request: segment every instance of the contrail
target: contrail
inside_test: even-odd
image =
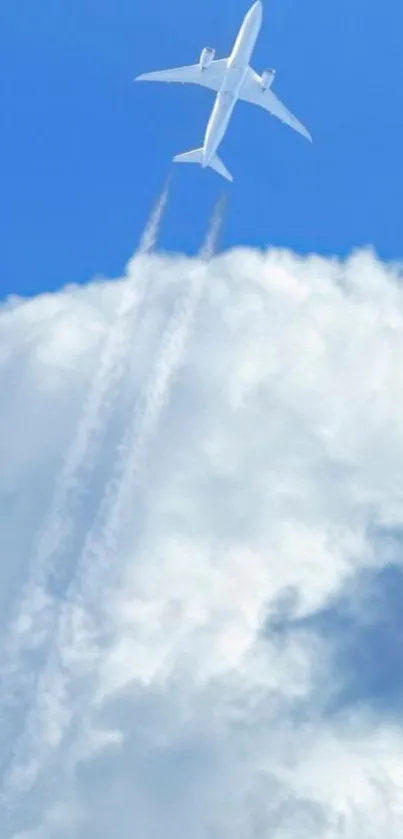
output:
[[[104,593],[105,577],[111,569],[119,546],[120,536],[131,515],[130,499],[139,480],[150,440],[156,431],[162,411],[168,401],[170,385],[182,359],[204,284],[208,261],[214,254],[224,215],[224,200],[220,199],[216,206],[205,241],[199,253],[199,263],[194,270],[188,288],[177,304],[164,332],[153,370],[120,447],[114,474],[106,487],[96,520],[85,542],[78,564],[81,571],[72,582],[58,621],[57,632],[47,663],[39,679],[36,701],[28,716],[25,728],[16,746],[4,779],[0,802],[3,806],[16,794],[21,794],[33,786],[52,748],[42,729],[47,725],[47,713],[43,711],[50,697],[57,695],[65,709],[75,677],[81,678],[79,663],[75,662],[76,651],[90,646],[96,635],[96,624],[88,610],[89,602],[96,608]],[[91,665],[97,665],[100,653],[96,644]],[[88,661],[82,664],[82,677],[88,678]],[[64,729],[57,743],[63,741]],[[76,669],[71,673],[72,660]]]
[[[213,256],[217,249],[219,237],[221,232],[225,214],[227,201],[227,194],[223,192],[221,196],[218,200],[213,213],[210,223],[206,238],[199,253],[199,258],[203,261],[208,262]]]
[[[19,689],[26,689],[30,676],[24,663],[24,656],[37,649],[45,642],[54,621],[55,601],[45,590],[50,577],[57,574],[58,564],[74,531],[74,516],[88,477],[95,464],[107,421],[113,408],[119,383],[123,374],[127,356],[127,349],[134,323],[145,294],[145,285],[137,274],[124,283],[113,324],[108,333],[94,378],[58,479],[50,509],[39,537],[32,562],[28,581],[25,586],[2,650],[0,664],[0,691],[1,695],[0,716],[4,715],[5,709],[14,702]],[[163,213],[168,199],[169,185],[168,181],[157,201],[141,239],[137,253],[140,256],[149,254],[154,249]],[[4,730],[5,737],[10,732]]]
[[[205,241],[199,253],[199,259],[203,263],[195,268],[187,290],[177,303],[162,337],[157,357],[146,388],[139,401],[138,409],[134,413],[134,418],[124,437],[120,450],[116,473],[106,491],[105,497],[109,509],[106,526],[101,539],[102,549],[94,548],[98,563],[102,557],[109,557],[109,552],[116,550],[123,521],[124,510],[128,508],[128,500],[141,471],[147,451],[150,439],[155,433],[161,413],[167,401],[170,385],[181,361],[191,329],[198,304],[203,290],[207,264],[214,254],[224,215],[225,205],[225,198],[221,196],[215,208]]]
[[[158,199],[152,212],[147,225],[142,235],[137,253],[140,255],[150,254],[154,250],[156,243],[163,214],[165,210],[169,193],[171,177],[169,176],[162,192]]]

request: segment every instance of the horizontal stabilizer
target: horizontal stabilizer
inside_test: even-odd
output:
[[[203,148],[199,148],[182,154],[176,155],[173,159],[174,162],[183,163],[197,163],[202,164],[203,158]],[[215,154],[209,162],[208,166],[213,169],[219,174],[228,180],[233,182],[233,178],[220,158]]]
[[[233,177],[227,169],[222,161],[216,153],[208,165],[229,181],[233,182]]]
[[[174,162],[183,163],[197,163],[201,164],[203,157],[203,149],[199,148],[182,154],[176,155],[173,159]]]

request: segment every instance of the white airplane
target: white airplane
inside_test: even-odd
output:
[[[209,88],[217,92],[217,96],[206,131],[203,147],[175,156],[173,162],[186,163],[199,163],[203,168],[210,167],[228,180],[234,180],[216,152],[223,138],[236,103],[240,99],[262,107],[312,141],[311,135],[298,119],[288,111],[271,89],[275,76],[275,69],[265,70],[260,77],[251,67],[249,63],[262,24],[263,8],[261,0],[257,0],[249,10],[244,19],[231,54],[229,58],[214,60],[215,50],[208,47],[203,49],[198,64],[172,69],[141,74],[135,81],[150,81],[192,83]]]

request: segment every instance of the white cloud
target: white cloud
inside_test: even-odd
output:
[[[82,484],[69,544],[60,543],[56,573],[47,564],[36,586],[30,585],[27,614],[20,612],[16,644],[3,646],[3,674],[8,688],[0,702],[4,722],[0,753],[3,813],[0,833],[11,839],[156,836],[258,839],[270,834],[275,839],[400,837],[402,812],[403,735],[391,712],[375,710],[369,696],[331,708],[343,687],[343,673],[331,653],[337,641],[337,622],[315,624],[311,617],[333,605],[364,568],[375,576],[391,556],[373,537],[374,529],[403,525],[403,393],[400,366],[403,349],[403,296],[399,268],[382,265],[371,252],[356,253],[345,263],[313,256],[303,259],[287,252],[237,249],[203,265],[183,258],[141,257],[130,262],[128,278],[5,305],[0,312],[1,491],[3,632],[6,639],[20,592],[38,560],[33,547],[49,521],[50,502],[107,341],[115,313],[134,278],[147,280],[145,303],[133,312],[132,331],[126,329],[117,378],[113,358],[107,373],[115,383],[109,411],[93,415],[103,442],[86,470],[77,469]],[[70,511],[60,506],[56,540]],[[372,620],[366,599],[361,599],[361,620]]]

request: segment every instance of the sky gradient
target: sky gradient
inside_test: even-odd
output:
[[[2,244],[2,293],[28,293],[84,281],[95,274],[118,275],[134,250],[150,210],[170,171],[173,175],[169,207],[161,230],[160,247],[191,254],[196,250],[216,198],[225,183],[214,172],[170,165],[174,154],[201,145],[214,97],[209,91],[178,85],[132,85],[132,79],[143,71],[195,62],[205,44],[216,47],[218,57],[227,55],[249,4],[236,0],[229,6],[209,0],[202,4],[156,2],[136,4],[128,0],[44,0],[40,3],[3,1],[0,12],[0,97],[3,119],[0,139]],[[265,2],[264,21],[254,56],[255,68],[276,67],[275,91],[312,131],[313,146],[259,109],[239,103],[220,152],[234,175],[222,247],[239,244],[287,246],[297,251],[345,255],[357,246],[372,245],[384,259],[400,259],[403,176],[401,161],[403,118],[401,84],[403,61],[400,39],[403,11],[396,1],[370,5],[362,0],[325,4],[319,0]]]

